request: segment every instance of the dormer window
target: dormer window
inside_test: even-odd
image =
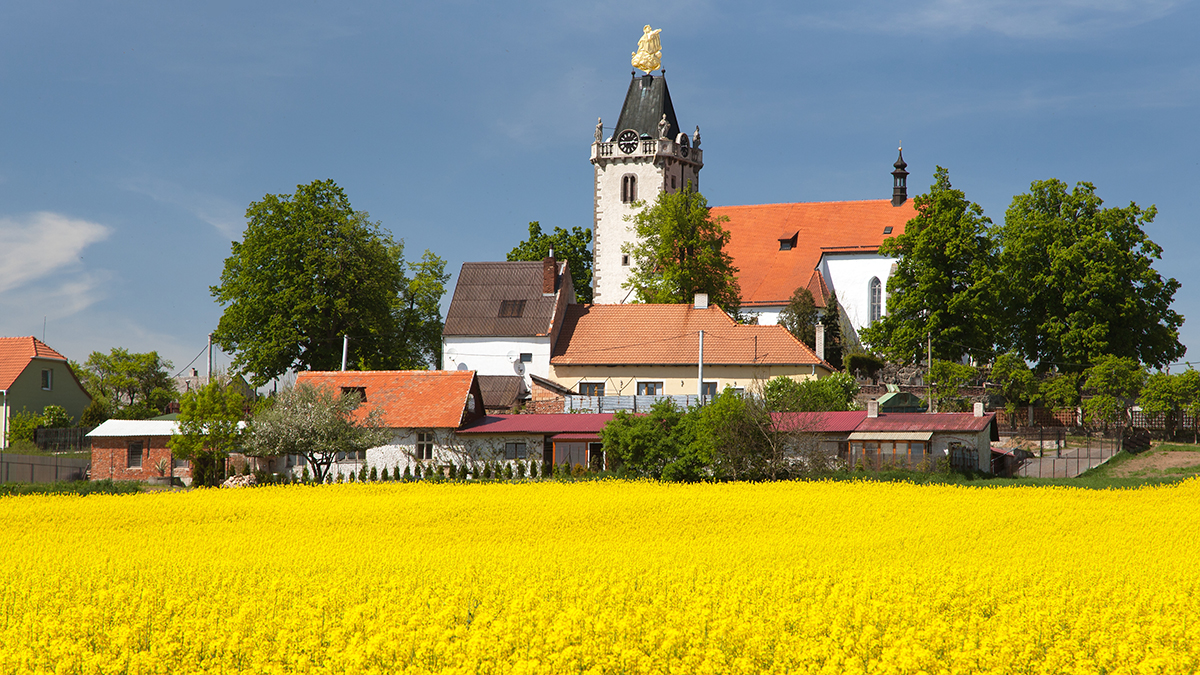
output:
[[[893,227],[891,226],[885,226],[883,233],[886,235],[890,235],[893,231]]]
[[[798,232],[789,236],[780,237],[779,242],[780,245],[779,250],[786,251],[794,249],[798,242]]]
[[[524,300],[505,300],[501,302],[499,313],[499,317],[504,318],[519,318],[523,315],[523,311],[526,301]]]
[[[628,174],[622,177],[622,185],[621,198],[623,203],[631,203],[637,201],[637,176],[633,174]]]

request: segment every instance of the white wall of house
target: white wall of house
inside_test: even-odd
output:
[[[548,378],[550,374],[550,359],[553,346],[550,337],[482,337],[448,336],[443,338],[443,370],[474,370],[479,375],[522,375],[527,385],[531,384],[530,374]],[[524,363],[519,359],[522,353],[532,354],[532,362]],[[509,354],[515,355],[511,360]]]
[[[505,461],[506,443],[526,443],[526,456],[523,460],[535,459],[541,462],[543,447],[543,436],[536,435],[459,435],[450,429],[396,429],[391,443],[367,450],[366,464],[371,467],[394,469],[399,466],[401,473],[412,470],[417,462],[416,457],[417,436],[419,432],[434,433],[433,459],[421,461],[425,465],[445,466],[449,464],[459,466],[465,463]]]
[[[778,325],[779,321],[779,316],[785,306],[772,306],[770,307],[762,307],[742,308],[742,313],[749,315],[756,316],[758,320],[758,325]]]
[[[870,280],[877,277],[882,285],[881,302],[881,315],[887,315],[887,283],[896,259],[882,256],[873,253],[831,254],[824,254],[819,264],[819,268],[829,287],[843,307],[856,334],[869,323],[869,302]]]
[[[956,442],[975,449],[978,454],[978,463],[977,470],[985,472],[991,472],[991,458],[990,429],[986,428],[979,432],[940,432],[933,435],[930,444],[932,457],[935,461],[939,458],[949,457],[949,446]]]

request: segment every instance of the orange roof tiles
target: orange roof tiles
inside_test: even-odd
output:
[[[823,253],[875,251],[886,237],[903,234],[906,222],[916,215],[912,199],[895,208],[888,199],[861,201],[800,203],[713,207],[712,216],[726,216],[730,219],[722,226],[731,233],[731,240],[726,249],[739,271],[738,278],[741,287],[743,307],[785,305],[797,287],[806,286],[813,290],[809,280]],[[790,250],[780,250],[780,240],[796,235],[796,246]],[[893,232],[884,235],[884,228],[891,226]]]
[[[812,350],[797,340],[781,326],[761,326],[737,324],[715,305],[700,310],[685,304],[630,304],[626,305],[572,305],[568,307],[562,331],[555,345],[551,363],[557,365],[646,365],[695,364],[698,356],[698,331],[704,330],[704,364],[823,365]]]
[[[0,389],[7,390],[25,369],[33,358],[53,359],[67,362],[67,358],[36,338],[30,337],[22,337],[0,338]]]
[[[366,402],[355,411],[359,420],[377,407],[383,411],[383,426],[390,428],[456,428],[468,420],[484,416],[483,404],[474,371],[307,371],[297,374],[297,384],[303,383],[334,388],[351,387],[365,387]],[[468,413],[467,404],[469,396],[476,396],[476,413]]]

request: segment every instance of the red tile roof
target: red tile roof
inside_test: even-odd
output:
[[[22,337],[0,338],[0,389],[7,390],[25,369],[33,358],[51,359],[66,362],[67,358],[36,338],[30,337]]]
[[[912,199],[895,208],[888,199],[863,201],[801,203],[713,207],[712,216],[727,216],[730,220],[722,225],[732,236],[726,249],[739,271],[738,278],[742,293],[742,307],[782,305],[786,303],[797,287],[810,286],[810,278],[823,253],[876,251],[886,237],[903,234],[906,222],[916,215]],[[792,250],[780,251],[780,240],[794,236],[798,241]],[[892,234],[884,235],[884,228],[892,226]]]
[[[533,414],[489,415],[482,419],[472,422],[457,433],[464,434],[534,434],[549,435],[566,433],[579,434],[596,434],[614,417],[613,413],[587,414],[561,413],[559,414]]]
[[[390,428],[457,428],[465,422],[483,416],[483,402],[474,371],[310,371],[298,373],[297,384],[303,383],[334,388],[351,387],[365,387],[366,403],[358,408],[356,414],[360,419],[374,409],[383,409],[383,425]],[[467,401],[470,396],[476,396],[476,414],[468,412]]]
[[[916,432],[920,431],[949,432],[978,432],[986,429],[992,424],[996,413],[991,412],[977,418],[971,413],[881,413],[875,418],[866,417],[856,430],[860,432]]]
[[[704,330],[704,364],[759,365],[822,365],[831,370],[807,346],[797,340],[781,326],[739,325],[715,305],[700,310],[685,304],[629,304],[625,305],[572,305],[568,307],[562,331],[555,345],[551,363],[557,365],[648,365],[695,364],[698,356],[698,332]]]
[[[792,412],[772,413],[772,417],[775,422],[776,428],[782,431],[792,431],[818,433],[849,433],[857,430],[867,415],[867,411],[830,411],[828,412]]]

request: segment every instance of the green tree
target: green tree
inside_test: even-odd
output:
[[[835,368],[840,369],[844,368],[843,361],[844,347],[841,327],[842,321],[842,311],[840,305],[831,293],[826,299],[826,308],[821,317],[821,322],[825,330],[825,360]]]
[[[168,404],[175,398],[176,387],[168,371],[173,367],[170,361],[163,359],[154,351],[146,353],[133,353],[123,348],[114,348],[107,354],[94,350],[83,365],[75,371],[93,400],[102,400],[108,416],[123,419],[143,419],[163,414]]]
[[[847,411],[856,409],[856,397],[859,391],[859,386],[855,378],[846,373],[835,373],[826,378],[797,381],[787,377],[772,377],[763,387],[763,397],[768,411],[777,412]]]
[[[1180,285],[1175,279],[1163,279],[1152,266],[1163,251],[1142,230],[1157,214],[1154,206],[1144,209],[1133,203],[1124,208],[1103,208],[1092,183],[1081,182],[1071,191],[1062,180],[1033,181],[1029,193],[1014,197],[998,235],[1003,249],[998,262],[1004,278],[1005,322],[1013,333],[1007,338],[1022,356],[1044,368],[1052,365],[1078,373],[1104,355],[1127,357],[1159,368],[1182,356],[1185,350],[1177,335],[1184,318],[1169,308]]]
[[[1174,437],[1179,414],[1183,406],[1183,392],[1180,386],[1180,376],[1174,376],[1160,371],[1149,375],[1137,399],[1137,405],[1142,408],[1142,412],[1149,416],[1162,416],[1167,439]]]
[[[315,482],[323,483],[338,452],[358,452],[387,443],[391,433],[381,426],[381,409],[373,408],[370,413],[360,419],[354,414],[362,399],[355,393],[339,393],[328,387],[315,387],[305,382],[279,392],[271,405],[261,410],[251,421],[246,440],[246,455],[264,457],[301,455],[312,468]]]
[[[590,229],[574,227],[569,231],[556,226],[551,234],[544,234],[538,221],[529,222],[529,238],[521,242],[508,253],[507,261],[540,261],[553,252],[556,259],[567,261],[577,299],[584,304],[591,304],[593,297],[593,291],[591,286],[593,271],[593,255],[589,247],[592,240],[592,233]]]
[[[1055,372],[1049,374],[1039,385],[1039,395],[1046,406],[1058,411],[1077,408],[1080,403],[1079,387],[1081,382],[1081,374],[1072,372]]]
[[[706,199],[689,184],[676,193],[661,192],[654,204],[631,217],[639,243],[624,245],[623,252],[631,255],[634,264],[629,278],[623,287],[635,290],[638,301],[646,303],[691,303],[696,293],[707,293],[710,300],[732,316],[737,316],[740,308],[740,290],[732,257],[724,250],[731,236],[720,224],[728,219],[723,216],[712,218]],[[644,207],[646,202],[638,202],[635,206]]]
[[[816,339],[816,333],[815,326],[819,317],[817,308],[812,294],[806,287],[799,287],[793,293],[784,309],[780,312],[778,322],[782,325],[798,340],[804,343],[811,349],[815,349]]]
[[[1005,410],[1011,417],[1015,414],[1018,407],[1022,405],[1031,405],[1039,396],[1038,381],[1024,359],[1012,352],[1006,352],[997,358],[991,369],[991,377],[1000,387],[1005,399]]]
[[[605,450],[617,458],[626,471],[634,475],[666,480],[699,481],[712,461],[704,446],[696,443],[696,431],[694,419],[688,419],[688,412],[680,409],[671,398],[662,398],[655,402],[648,413],[639,415],[619,410],[601,432]]]
[[[960,389],[968,384],[978,373],[974,367],[954,362],[941,360],[935,358],[929,372],[929,391],[931,407],[931,411],[940,412],[962,412],[968,409],[968,400],[958,394]]]
[[[226,259],[220,285],[211,287],[211,294],[225,307],[213,339],[221,348],[234,354],[234,368],[251,374],[251,382],[257,386],[290,370],[333,370],[340,366],[343,335],[353,339],[355,364],[366,369],[402,369],[426,367],[436,360],[442,321],[436,307],[445,289],[444,261],[427,251],[421,262],[410,266],[404,259],[403,243],[394,241],[367,213],[354,210],[343,190],[328,179],[298,186],[294,195],[267,195],[260,201],[251,203],[246,213],[248,223],[241,242],[233,242],[231,255]]]
[[[1193,434],[1193,442],[1200,442],[1200,390],[1200,372],[1190,368],[1178,375],[1176,390],[1181,410],[1192,422]]]
[[[178,418],[178,433],[169,438],[168,445],[173,457],[190,460],[192,467],[193,485],[216,486],[221,480],[221,468],[231,452],[240,449],[243,432],[241,424],[244,414],[244,402],[241,394],[222,380],[216,379],[197,390],[187,392],[181,397]]]
[[[1085,387],[1092,391],[1092,396],[1083,402],[1084,412],[1090,420],[1116,427],[1119,438],[1129,421],[1128,410],[1145,385],[1147,375],[1143,366],[1133,358],[1105,355],[1097,358],[1092,366],[1084,372]]]
[[[903,235],[885,239],[879,251],[881,255],[898,258],[895,272],[888,281],[887,314],[860,332],[863,341],[892,360],[911,363],[919,361],[926,350],[927,338],[932,335],[933,358],[954,361],[967,354],[979,361],[989,361],[994,351],[997,302],[992,276],[996,263],[996,245],[991,234],[991,220],[984,215],[981,206],[967,200],[963,191],[952,188],[947,169],[938,166],[930,191],[914,198],[917,215],[907,223]]]

